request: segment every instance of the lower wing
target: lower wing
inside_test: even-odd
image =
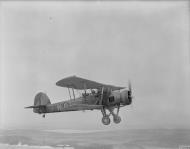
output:
[[[72,105],[66,108],[64,108],[64,111],[74,111],[87,110],[91,110],[98,109],[96,110],[102,109],[103,106],[101,105],[95,105],[81,104],[75,104],[77,105]]]

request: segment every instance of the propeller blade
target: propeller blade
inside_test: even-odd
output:
[[[130,80],[129,79],[128,88],[131,93],[132,91],[132,89]]]
[[[131,100],[133,98],[132,93],[132,86],[130,80],[128,82],[128,96]]]

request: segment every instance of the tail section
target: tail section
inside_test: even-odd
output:
[[[33,108],[33,112],[36,113],[46,113],[46,105],[51,104],[49,97],[44,93],[43,92],[39,92],[35,97],[34,100],[34,104],[35,105],[31,106],[25,108]]]
[[[43,92],[39,92],[35,97],[34,102],[34,106],[43,105],[51,104],[49,97],[44,93]]]

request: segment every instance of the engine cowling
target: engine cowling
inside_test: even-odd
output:
[[[130,105],[132,101],[131,95],[130,97],[129,95],[129,91],[127,90],[125,90],[121,92],[117,91],[115,91],[111,92],[111,94],[108,98],[108,105],[117,105],[115,104]]]
[[[132,99],[130,95],[129,94],[130,91],[126,90],[125,90],[120,93],[121,95],[121,104],[126,105],[130,105],[132,103]]]

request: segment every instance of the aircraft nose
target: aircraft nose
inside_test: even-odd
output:
[[[129,90],[125,90],[121,92],[121,103],[124,105],[130,105],[132,102],[132,98],[131,91]]]
[[[128,91],[128,104],[129,106],[132,102],[132,93],[129,89]]]
[[[130,81],[129,80],[128,87],[128,104],[129,106],[132,102],[132,97],[133,99],[132,94],[132,86]]]
[[[126,105],[130,104],[130,99],[128,97],[128,92],[129,91],[125,90],[121,92],[121,97],[120,95],[121,99],[121,103],[124,105]]]

